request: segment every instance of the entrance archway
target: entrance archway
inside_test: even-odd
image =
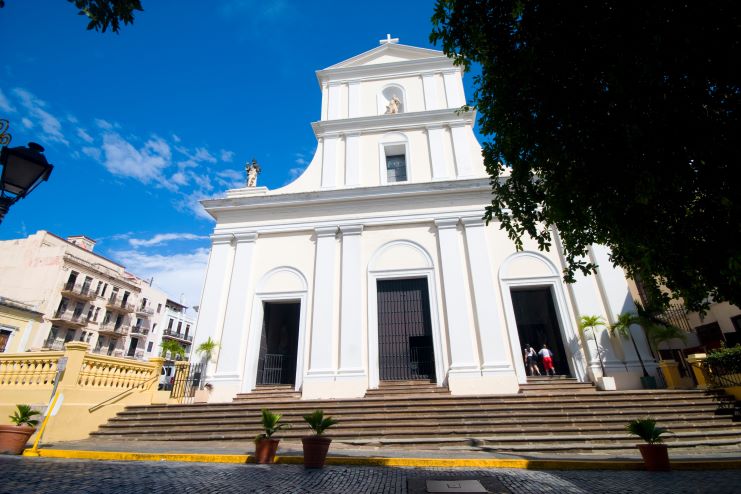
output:
[[[264,312],[260,343],[256,381],[256,385],[271,385],[288,384],[295,385],[301,303],[297,301],[287,301],[285,302],[263,302],[263,312]]]
[[[378,308],[378,319],[379,377],[381,381],[408,380],[435,380],[435,365],[430,313],[429,295],[426,278],[413,278],[409,279],[377,280]]]
[[[511,288],[512,303],[520,342],[523,346],[529,344],[538,352],[545,343],[553,354],[553,362],[556,374],[571,376],[569,367],[551,292],[550,287],[533,287],[531,288]],[[541,366],[541,372],[545,371]]]

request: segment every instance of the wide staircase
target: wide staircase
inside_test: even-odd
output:
[[[260,409],[265,408],[281,413],[291,428],[280,432],[281,439],[296,440],[310,432],[301,416],[319,408],[341,422],[329,431],[333,440],[350,445],[424,449],[447,447],[472,447],[505,452],[550,451],[601,452],[635,451],[637,439],[625,433],[625,425],[633,418],[651,416],[673,433],[665,439],[671,448],[708,445],[741,448],[741,423],[731,420],[736,401],[721,393],[693,390],[597,391],[592,385],[580,383],[571,378],[531,378],[518,395],[500,396],[452,396],[447,389],[431,383],[416,381],[382,383],[379,389],[369,391],[363,399],[337,400],[300,400],[300,395],[287,386],[262,387],[251,393],[237,395],[232,403],[210,404],[135,406],[127,408],[92,434],[96,439],[180,441],[252,440],[260,431]]]

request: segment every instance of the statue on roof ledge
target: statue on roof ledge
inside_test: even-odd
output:
[[[260,167],[255,159],[250,162],[248,161],[245,166],[245,170],[247,175],[247,180],[246,187],[256,187],[257,176],[261,171]]]

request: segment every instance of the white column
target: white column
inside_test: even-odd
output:
[[[342,238],[341,279],[340,352],[339,376],[365,376],[363,365],[362,354],[363,347],[362,340],[363,330],[362,289],[361,242],[362,225],[348,225],[340,227]]]
[[[330,82],[328,92],[328,119],[330,120],[337,119],[341,118],[341,83],[337,82]]]
[[[321,188],[331,188],[336,187],[337,181],[337,147],[339,136],[335,135],[331,135],[323,137],[322,173],[321,180]]]
[[[445,139],[445,129],[441,125],[437,126],[427,126],[427,131],[432,172],[432,180],[440,180],[449,178],[449,175],[444,158],[443,140]]]
[[[216,371],[216,378],[228,378],[235,379],[240,378],[241,364],[243,360],[243,344],[246,340],[248,329],[248,292],[252,275],[252,267],[253,255],[257,234],[251,232],[235,235],[236,246],[224,320],[224,327],[220,344],[221,349]]]
[[[335,259],[337,227],[323,227],[315,229],[316,237],[316,254],[313,296],[313,308],[311,328],[311,338],[310,363],[306,378],[333,378],[335,373],[333,362],[333,351],[335,347],[333,340]]]
[[[360,184],[360,132],[354,132],[345,134],[346,141],[345,152],[346,150],[345,169],[345,186],[356,186]]]
[[[425,105],[425,110],[436,110],[441,108],[437,87],[436,74],[424,74],[422,77]]]
[[[471,151],[469,136],[469,129],[467,124],[450,125],[453,144],[453,149],[456,163],[457,177],[464,178],[473,175]]]
[[[205,281],[199,309],[193,346],[196,347],[211,337],[216,342],[220,342],[223,325],[223,315],[231,272],[230,268],[233,259],[232,234],[216,234],[211,236],[212,245],[207,268]]]
[[[465,99],[463,95],[462,77],[458,70],[443,73],[443,76],[448,108],[459,108],[465,104]]]
[[[353,81],[348,83],[348,118],[352,118],[361,116],[361,106],[360,85],[360,81]]]
[[[447,318],[447,332],[450,348],[451,366],[449,371],[451,375],[457,373],[475,373],[480,376],[479,368],[475,361],[473,334],[469,325],[466,281],[462,264],[463,254],[460,247],[460,237],[457,230],[458,217],[435,220],[438,231],[438,236],[443,283],[443,296]]]
[[[482,373],[510,373],[515,380],[514,369],[508,356],[508,346],[505,336],[505,330],[500,325],[500,319],[496,304],[499,298],[496,292],[485,231],[484,221],[479,217],[461,218],[465,229],[467,253],[469,259],[473,290],[473,295],[482,359]]]

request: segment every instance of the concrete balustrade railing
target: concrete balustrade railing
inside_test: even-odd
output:
[[[44,352],[12,354],[0,354],[0,389],[19,389],[42,388],[52,390],[53,381],[57,373],[57,365],[64,352],[54,351]]]
[[[0,354],[0,423],[9,423],[8,417],[18,404],[28,404],[41,411],[45,410],[50,400],[60,359],[66,356],[66,367],[60,374],[57,391],[64,397],[58,414],[50,419],[43,441],[77,440],[85,438],[100,425],[127,406],[151,404],[155,399],[164,358],[153,358],[148,362],[138,362],[127,359],[90,354],[88,344],[79,342],[66,343],[64,352],[39,352],[16,354]]]

